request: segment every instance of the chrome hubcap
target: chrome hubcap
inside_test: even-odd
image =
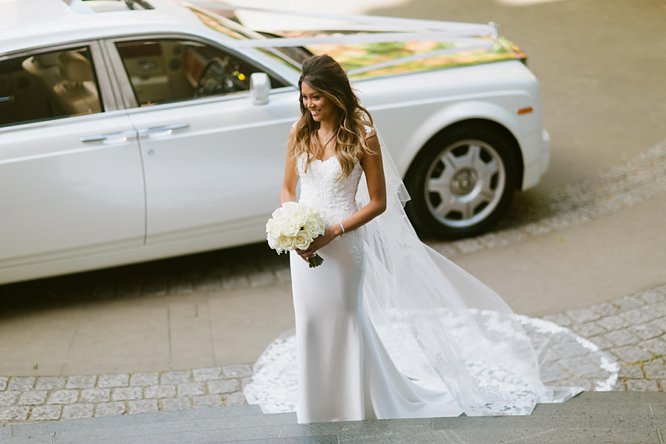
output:
[[[464,228],[475,224],[486,218],[498,205],[506,185],[506,170],[500,156],[492,146],[480,140],[462,140],[444,148],[432,162],[428,170],[424,190],[428,209],[435,219],[445,225],[457,228]]]
[[[478,174],[473,169],[467,168],[462,168],[455,173],[450,185],[451,191],[453,194],[458,196],[468,194],[473,190],[478,180]]]

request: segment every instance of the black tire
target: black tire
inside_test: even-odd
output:
[[[517,181],[517,170],[511,142],[506,135],[490,126],[475,124],[463,124],[443,131],[428,142],[414,160],[404,180],[412,199],[406,206],[407,213],[418,232],[424,237],[454,239],[477,235],[488,230],[510,206]]]

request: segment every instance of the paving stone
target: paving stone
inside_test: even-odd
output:
[[[199,281],[195,282],[195,287],[196,291],[203,292],[211,292],[216,291],[222,288],[222,278],[215,276],[210,277],[206,277]]]
[[[89,418],[93,417],[94,408],[93,404],[77,404],[73,405],[68,405],[64,406],[62,414],[62,419],[70,419]]]
[[[616,306],[610,303],[600,303],[602,304],[597,304],[590,307],[589,308],[597,313],[602,316],[608,316],[613,315],[618,313],[619,307]]]
[[[23,392],[20,397],[18,401],[18,405],[23,405],[32,406],[44,404],[46,400],[48,392],[43,390],[41,391],[31,391]]]
[[[97,375],[75,375],[67,377],[66,388],[71,389],[86,389],[95,387],[97,380]]]
[[[530,223],[523,226],[522,229],[527,233],[533,236],[539,236],[547,234],[553,231],[551,227],[541,222],[535,223]]]
[[[660,287],[662,288],[652,289],[648,290],[641,295],[642,299],[646,301],[649,304],[666,303],[666,295],[663,291],[666,287]]]
[[[174,282],[169,282],[169,294],[188,293],[192,293],[194,290],[194,285],[192,282],[184,281],[178,281]]]
[[[143,394],[143,387],[122,387],[113,389],[111,394],[112,400],[117,401],[130,400],[134,400],[141,399]]]
[[[621,329],[623,330],[612,331],[602,336],[607,339],[617,346],[637,345],[640,342],[640,338],[634,334],[628,329]]]
[[[165,280],[155,280],[143,283],[141,290],[141,294],[148,297],[155,296],[163,296],[168,294],[168,282]]]
[[[0,421],[26,421],[30,410],[30,408],[26,406],[0,406]]]
[[[250,365],[229,365],[223,367],[222,370],[225,377],[230,378],[237,378],[242,377],[251,376],[252,372]]]
[[[77,401],[79,394],[78,390],[70,390],[67,389],[63,390],[57,390],[51,393],[47,400],[47,404],[71,404]]]
[[[621,365],[620,367],[619,376],[622,377],[636,379],[642,379],[645,377],[641,368],[641,366],[637,365]]]
[[[9,380],[7,390],[26,391],[34,389],[34,386],[36,378],[34,377],[11,377]]]
[[[7,389],[7,387],[9,379],[8,377],[0,376],[0,391],[3,391]]]
[[[220,395],[205,395],[203,396],[196,396],[189,398],[192,402],[192,406],[195,408],[206,407],[218,407],[223,405],[222,396]]]
[[[223,405],[228,406],[236,406],[247,405],[247,400],[242,392],[236,392],[234,393],[222,395],[222,399]]]
[[[575,323],[583,323],[598,320],[601,316],[596,312],[588,308],[582,308],[578,309],[567,310],[566,313],[573,321]]]
[[[230,275],[232,276],[224,276],[222,282],[222,290],[233,290],[247,288],[250,286],[249,280],[247,276],[236,276]]]
[[[215,367],[211,368],[206,368],[194,369],[192,373],[193,373],[193,378],[195,382],[204,382],[212,380],[220,379],[222,376],[221,371],[222,371],[221,367]]]
[[[621,298],[613,300],[612,303],[616,305],[623,311],[628,311],[634,309],[639,308],[645,305],[645,301],[637,297],[633,296],[626,296]]]
[[[275,276],[272,271],[266,270],[262,270],[255,273],[251,273],[249,276],[250,287],[256,287],[267,286],[273,284],[276,280]]]
[[[107,375],[100,375],[98,379],[98,387],[103,388],[128,387],[129,381],[129,374],[111,374]]]
[[[654,307],[650,306],[649,306],[631,310],[621,313],[621,316],[633,325],[640,325],[651,321],[658,317],[659,317],[659,313],[655,312]]]
[[[126,413],[127,409],[125,403],[121,401],[117,402],[112,402],[100,403],[95,405],[95,416],[111,416],[120,415]]]
[[[131,375],[129,385],[132,386],[146,386],[155,385],[159,383],[159,372],[152,372],[150,373],[138,373]]]
[[[231,393],[236,391],[240,389],[240,385],[238,380],[233,379],[210,381],[208,381],[208,391],[212,394],[218,394]]]
[[[609,349],[614,347],[615,345],[603,335],[599,335],[601,336],[596,336],[589,338],[589,340],[602,350],[609,350]]]
[[[290,268],[282,268],[284,269],[276,270],[275,273],[278,282],[283,283],[290,283],[291,281],[291,273],[289,269]],[[447,255],[447,257],[452,257],[449,255]]]
[[[651,308],[658,317],[662,317],[660,318],[666,317],[666,303],[658,303],[660,304],[656,304],[650,305]]]
[[[607,330],[595,322],[587,322],[571,326],[573,330],[580,335],[586,338],[591,338],[589,337],[595,336],[606,333]]]
[[[626,381],[627,390],[632,391],[659,391],[658,385],[656,381],[646,380],[638,380],[630,379]]]
[[[131,414],[150,412],[158,411],[157,400],[152,399],[150,400],[141,400],[127,401],[128,409],[128,413]]]
[[[641,345],[644,349],[648,350],[653,353],[659,355],[666,355],[666,343],[663,339],[657,338],[644,341]]]
[[[93,403],[106,402],[110,400],[111,393],[111,389],[93,388],[89,389],[85,389],[81,390],[80,395],[80,401],[88,403],[91,402]]]
[[[472,253],[483,249],[483,245],[475,239],[471,238],[472,239],[467,239],[456,242],[456,246],[459,251],[464,254],[468,253]]]
[[[29,419],[32,421],[37,421],[56,420],[60,419],[62,412],[62,405],[44,405],[42,406],[37,406],[32,408]]]
[[[190,382],[191,378],[191,373],[188,369],[184,371],[173,371],[165,372],[161,374],[161,384],[180,384]]]
[[[179,384],[177,387],[177,397],[205,395],[206,393],[206,387],[204,383],[186,383],[184,384]]]
[[[666,332],[666,317],[662,318],[661,318],[653,320],[650,324],[655,326]]]
[[[14,391],[6,391],[0,393],[0,406],[10,406],[16,404],[20,396],[21,392],[13,390]]]
[[[642,340],[646,340],[658,337],[664,334],[663,330],[654,324],[652,323],[646,324],[636,325],[629,327],[630,331],[637,336]]]
[[[650,359],[652,356],[650,353],[637,347],[626,346],[624,347],[619,347],[610,349],[610,351],[620,359],[624,363],[631,363],[643,361]]]
[[[35,390],[50,390],[61,389],[65,388],[66,377],[47,377],[41,376],[43,377],[38,377],[35,383]]]
[[[664,359],[657,359],[645,364],[643,367],[645,374],[648,379],[657,379],[659,380],[666,379],[666,363]]]
[[[172,385],[157,385],[155,386],[151,386],[145,387],[144,392],[144,397],[149,399],[154,398],[171,398],[176,396],[176,386]]]
[[[625,319],[618,315],[611,315],[613,316],[603,317],[597,321],[599,325],[605,328],[610,331],[618,330],[624,328],[631,326]]]
[[[192,408],[192,402],[191,398],[166,398],[164,399],[160,399],[158,404],[160,409],[164,411],[185,410]]]

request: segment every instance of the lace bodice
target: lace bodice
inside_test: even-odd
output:
[[[361,165],[357,162],[349,176],[341,176],[342,168],[336,155],[322,161],[314,160],[306,167],[306,159],[304,154],[297,160],[297,169],[300,179],[301,188],[299,202],[319,210],[327,225],[337,223],[357,210],[356,194],[362,171]]]

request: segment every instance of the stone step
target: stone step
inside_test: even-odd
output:
[[[424,443],[434,442],[469,443],[521,442],[532,443],[589,443],[604,442],[652,443],[663,444],[666,433],[666,396],[662,393],[607,392],[603,393],[584,393],[563,404],[539,404],[531,416],[497,417],[469,417],[346,422],[298,425],[294,414],[260,414],[257,408],[249,406],[152,413],[124,416],[86,419],[26,425],[6,425],[0,429],[0,442],[10,444],[38,443],[59,444],[89,443],[94,444],[164,444],[241,442],[256,443],[379,443],[403,442]]]

